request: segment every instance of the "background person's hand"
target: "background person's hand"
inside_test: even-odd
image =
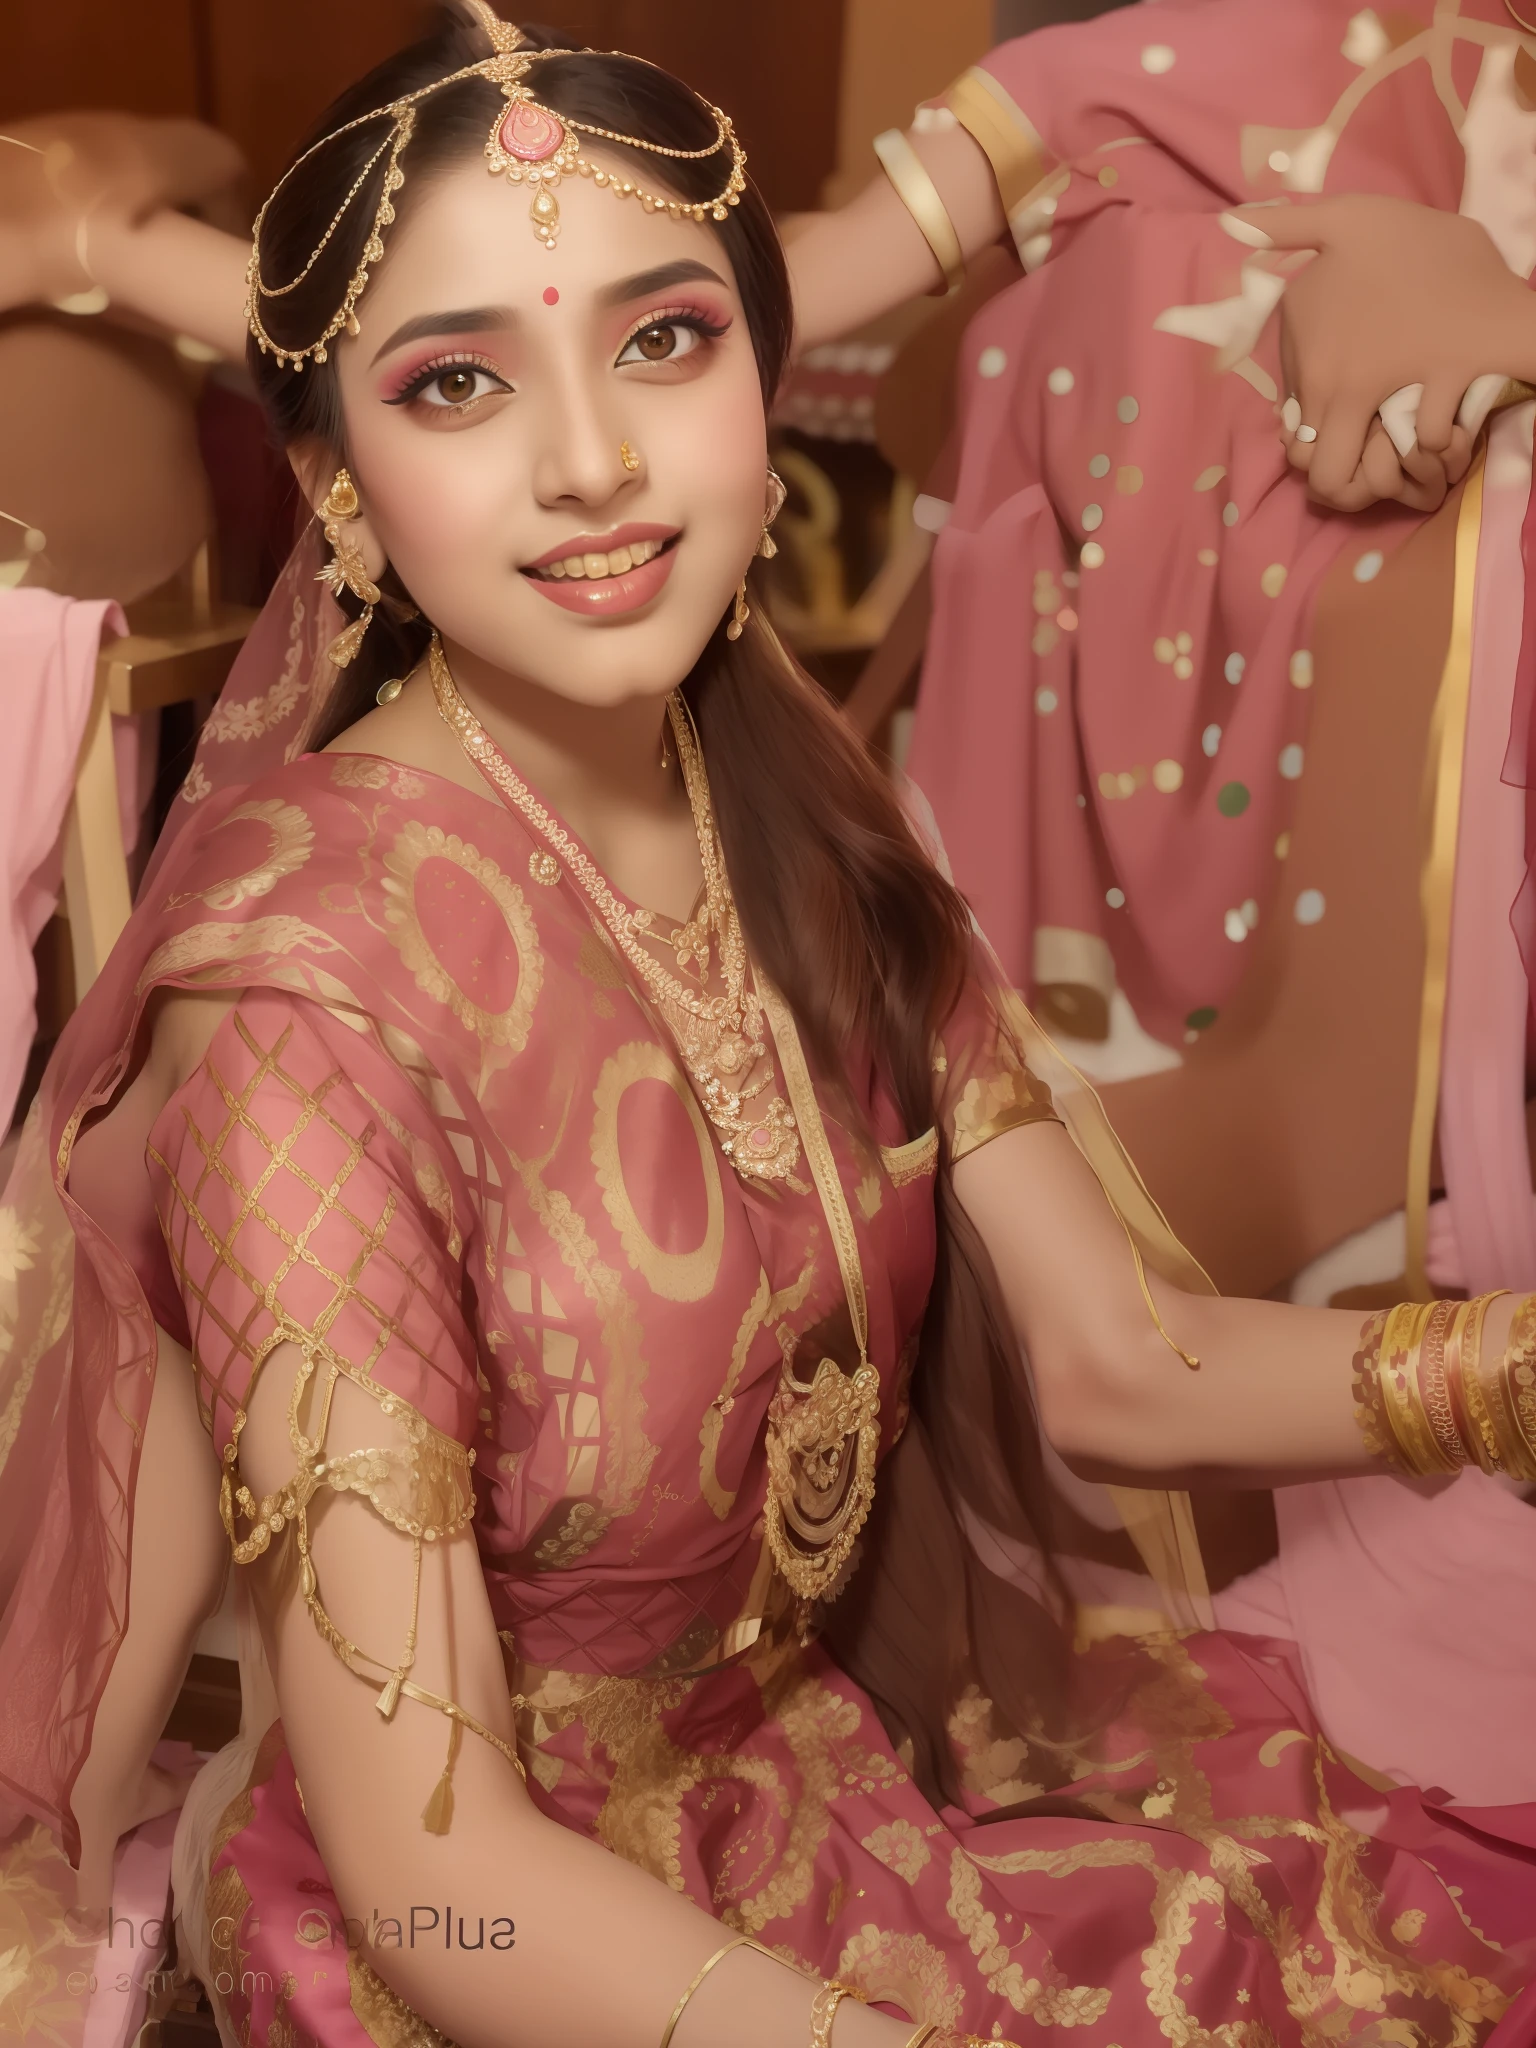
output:
[[[1307,477],[1311,496],[1333,509],[1354,511],[1385,498],[1432,510],[1467,469],[1472,447],[1455,418],[1470,384],[1489,371],[1523,377],[1536,363],[1536,305],[1481,224],[1460,215],[1394,198],[1355,194],[1289,206],[1242,208],[1239,216],[1268,236],[1275,248],[1318,252],[1289,279],[1282,305],[1282,362],[1294,423],[1312,434],[1301,440],[1290,422],[1281,430],[1290,462]],[[1394,391],[1422,383],[1415,451],[1401,458],[1377,419],[1379,407]]]
[[[190,120],[152,120],[115,113],[66,113],[0,123],[6,140],[0,141],[0,312],[31,304],[52,302],[90,292],[95,282],[89,259],[92,224],[137,223],[162,208],[195,208],[220,225],[245,166],[236,145],[210,128]]]

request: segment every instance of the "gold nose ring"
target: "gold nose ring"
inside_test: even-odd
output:
[[[621,444],[620,453],[622,464],[626,471],[633,473],[640,468],[641,458],[626,438]]]

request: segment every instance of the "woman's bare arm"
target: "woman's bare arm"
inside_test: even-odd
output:
[[[880,172],[866,189],[838,211],[807,217],[790,238],[787,250],[796,311],[796,345],[801,351],[851,331],[893,308],[934,289],[943,278],[930,246],[887,177]],[[970,259],[1001,237],[1007,227],[992,165],[967,130],[957,127],[909,133],[908,139],[928,170],[951,218],[964,255]]]
[[[347,1669],[319,1635],[301,1601],[290,1595],[268,1627],[281,1715],[310,1824],[344,1913],[367,1928],[374,1913],[409,1926],[412,1904],[451,1902],[454,1916],[487,1923],[484,1949],[444,1948],[440,1938],[404,1946],[365,1946],[364,1958],[415,2010],[465,2048],[654,2048],[684,1987],[731,1930],[658,1880],[540,1812],[507,1759],[481,1737],[465,1732],[454,1771],[454,1815],[447,1835],[428,1833],[421,1812],[444,1766],[450,1723],[438,1712],[404,1696],[387,1722],[376,1709],[377,1690]],[[474,1540],[468,1533],[425,1551],[414,1683],[457,1702],[508,1743],[515,1736],[502,1659]],[[396,1655],[410,1607],[411,1541],[354,1499],[332,1497],[311,1512],[319,1594],[341,1631],[371,1655]],[[728,2041],[736,2048],[804,2048],[815,1984],[747,1950],[730,1956],[701,1986],[676,2030],[677,2048]],[[258,1495],[277,1489],[294,1470],[286,1411],[297,1353],[285,1346],[264,1364],[241,1441],[242,1474]],[[368,1395],[341,1380],[325,1445],[329,1454],[388,1443],[391,1426]],[[837,2018],[840,2048],[898,2048],[911,2026],[849,2003]],[[495,1921],[512,1922],[512,1947],[491,1948]]]
[[[1042,1123],[1015,1130],[963,1159],[955,1170],[956,1193],[987,1244],[1017,1331],[1031,1359],[1045,1436],[1082,1476],[1136,1485],[1227,1484],[1246,1487],[1382,1470],[1366,1454],[1353,1407],[1353,1367],[1363,1321],[1360,1314],[1191,1295],[1148,1275],[1162,1320],[1174,1341],[1201,1363],[1191,1371],[1157,1332],[1139,1288],[1127,1237],[1096,1178],[1061,1125]],[[1490,1308],[1484,1344],[1491,1350],[1506,1341],[1514,1304],[1506,1297]]]

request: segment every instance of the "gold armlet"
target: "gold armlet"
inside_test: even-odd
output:
[[[965,259],[958,235],[934,181],[904,133],[896,128],[876,136],[873,147],[892,185],[925,238],[941,270],[947,290],[953,292],[965,278]]]
[[[430,1692],[410,1680],[417,1650],[423,1545],[454,1536],[469,1526],[475,1502],[468,1478],[475,1454],[444,1437],[409,1402],[342,1363],[315,1334],[285,1325],[275,1333],[272,1345],[291,1340],[301,1349],[288,1409],[290,1439],[299,1462],[293,1479],[277,1494],[257,1504],[236,1481],[241,1414],[226,1450],[222,1509],[237,1563],[249,1562],[266,1550],[274,1537],[291,1528],[298,1559],[299,1591],[318,1634],[353,1674],[378,1688],[377,1711],[391,1720],[402,1694],[445,1715],[452,1722],[445,1766],[422,1814],[424,1828],[439,1835],[449,1831],[453,1812],[452,1775],[465,1727],[502,1753],[526,1782],[526,1772],[515,1748],[456,1703]],[[412,1540],[413,1568],[409,1619],[400,1655],[392,1666],[362,1650],[337,1628],[321,1598],[311,1547],[308,1511],[315,1495],[326,1490],[366,1499],[374,1513]],[[407,1449],[364,1448],[329,1457],[325,1448],[335,1390],[343,1375],[370,1394],[407,1438]],[[302,1425],[302,1408],[313,1397],[318,1411],[311,1435]],[[250,1536],[239,1540],[234,1522],[237,1513],[253,1520]]]
[[[1484,1360],[1482,1339],[1487,1310],[1502,1290],[1464,1302],[1407,1303],[1366,1320],[1354,1363],[1356,1415],[1368,1452],[1381,1462],[1412,1476],[1447,1476],[1469,1466],[1523,1480],[1536,1479],[1536,1296],[1527,1297],[1517,1309],[1504,1352],[1493,1363]]]

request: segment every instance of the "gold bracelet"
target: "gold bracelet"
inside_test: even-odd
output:
[[[1406,1470],[1417,1476],[1435,1476],[1460,1469],[1439,1447],[1423,1402],[1422,1379],[1426,1346],[1434,1342],[1435,1329],[1446,1303],[1402,1303],[1389,1313],[1382,1343],[1379,1378],[1387,1421]],[[1443,1346],[1443,1324],[1439,1336]]]
[[[1536,1295],[1526,1297],[1516,1309],[1503,1353],[1491,1368],[1483,1362],[1483,1330],[1488,1309],[1503,1289],[1463,1302],[1406,1303],[1365,1321],[1354,1362],[1356,1417],[1370,1455],[1412,1476],[1431,1477],[1456,1473],[1470,1466],[1525,1482],[1536,1480]]]
[[[1470,1462],[1469,1447],[1453,1405],[1452,1384],[1459,1379],[1463,1337],[1472,1304],[1446,1301],[1434,1304],[1420,1352],[1419,1396],[1425,1422],[1435,1448],[1449,1471],[1455,1471]]]
[[[928,2048],[940,2034],[939,2023],[924,2023],[919,2025],[913,2034],[904,2045],[904,2048]]]
[[[669,2048],[675,2030],[689,2001],[709,1973],[726,1955],[741,1947],[753,1949],[784,1967],[789,1967],[773,1951],[751,1937],[737,1936],[728,1941],[706,1960],[684,1991],[670,2017],[658,2048]]]
[[[903,131],[891,128],[876,137],[873,147],[892,185],[928,243],[950,293],[957,289],[965,275],[965,256],[952,221],[934,181]]]
[[[864,1994],[853,1987],[834,1979],[828,1979],[823,1984],[812,2002],[810,2029],[810,2048],[831,2048],[832,2030],[837,2011],[844,1998],[852,1997],[862,2003],[867,2002]]]
[[[1479,1373],[1480,1389],[1488,1400],[1502,1455],[1502,1469],[1508,1476],[1526,1483],[1536,1480],[1536,1294],[1524,1298],[1516,1310],[1503,1356],[1492,1373]]]
[[[1504,1456],[1490,1408],[1489,1387],[1484,1384],[1481,1359],[1483,1326],[1489,1306],[1505,1290],[1498,1290],[1469,1301],[1458,1321],[1447,1350],[1447,1391],[1452,1407],[1458,1411],[1455,1420],[1462,1440],[1475,1463],[1486,1473],[1500,1473],[1504,1468]]]
[[[1026,198],[1042,184],[1050,172],[1042,139],[997,81],[979,65],[963,73],[948,89],[943,99],[958,121],[989,158],[1005,215],[1011,220]]]

